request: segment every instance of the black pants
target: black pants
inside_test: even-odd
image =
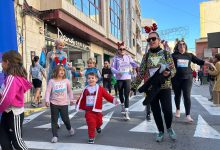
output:
[[[111,89],[112,85],[111,87],[111,81],[105,80],[103,80],[103,87],[108,90],[109,93],[111,93]]]
[[[50,102],[51,114],[51,121],[52,131],[53,137],[58,137],[57,131],[58,129],[58,123],[57,125],[58,119],[59,113],[60,113],[62,121],[63,121],[68,131],[69,130],[71,129],[71,126],[68,113],[68,105],[61,106],[55,105],[51,103]]]
[[[13,150],[13,147],[15,148],[17,150],[27,150],[28,148],[24,142],[24,141],[22,138],[22,126],[24,118],[24,113],[23,113],[19,115],[13,115],[15,114],[11,111],[8,113],[4,112],[2,115],[0,129],[1,127],[0,135],[0,139],[2,150]],[[12,144],[13,146],[12,148]]]
[[[180,109],[181,93],[183,92],[183,94],[185,110],[186,115],[190,115],[191,101],[190,95],[191,95],[192,83],[192,81],[193,83],[192,78],[186,79],[179,79],[174,77],[172,80],[172,84],[175,96],[175,100],[176,108],[177,110],[181,110]]]
[[[118,86],[117,82],[114,86],[115,94],[115,96],[118,96]]]
[[[149,115],[150,115],[151,111],[151,109],[150,104],[147,104],[146,107],[146,114]]]
[[[164,128],[163,123],[161,112],[161,108],[162,106],[162,110],[164,115],[165,123],[168,130],[171,127],[173,114],[172,115],[172,110],[171,93],[171,89],[162,89],[152,101],[151,104],[151,110],[152,110],[156,125],[157,125],[158,130],[164,132]],[[161,107],[159,106],[161,105]]]
[[[126,80],[117,80],[118,88],[119,92],[119,96],[121,103],[124,103],[125,107],[125,108],[129,108],[129,95],[130,91],[131,81],[130,79]]]

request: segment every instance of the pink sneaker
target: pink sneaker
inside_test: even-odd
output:
[[[187,114],[186,119],[187,124],[188,123],[192,123],[194,121],[189,114],[188,116]]]

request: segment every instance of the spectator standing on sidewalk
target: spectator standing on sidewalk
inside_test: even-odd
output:
[[[200,70],[198,72],[198,81],[200,81],[200,85],[204,84],[203,83],[203,78],[204,74],[202,68],[200,68]]]
[[[208,73],[211,75],[215,76],[216,79],[215,80],[213,90],[213,102],[214,104],[218,104],[219,106],[220,102],[220,54],[218,54],[220,53],[216,54],[213,61],[214,61],[215,65],[215,67],[209,68],[208,69]]]
[[[32,81],[32,83],[34,87],[35,91],[34,100],[35,101],[31,102],[31,104],[33,107],[38,107],[40,102],[40,95],[42,84],[42,75],[46,80],[46,76],[44,68],[39,64],[39,57],[37,56],[36,55],[32,61],[32,65],[30,67],[29,81]]]
[[[197,73],[195,70],[195,68],[192,73],[193,77],[193,80],[196,81]]]
[[[2,67],[4,72],[6,76],[5,80],[0,90],[0,113],[2,113],[3,112],[0,123],[1,125],[0,139],[2,150],[13,150],[13,147],[18,150],[27,150],[28,148],[22,138],[22,132],[24,116],[24,94],[32,87],[31,83],[27,80],[27,73],[23,65],[22,58],[22,57],[18,52],[11,50],[12,51],[5,52],[2,57]]]
[[[58,127],[58,123],[57,125],[59,115],[59,113],[65,125],[67,130],[68,130],[70,135],[74,135],[74,130],[71,126],[68,112],[69,98],[70,100],[70,104],[73,105],[74,103],[73,97],[73,93],[71,87],[70,81],[67,79],[66,78],[66,71],[63,65],[63,64],[56,66],[53,72],[53,76],[51,80],[50,78],[47,88],[46,93],[45,99],[46,97],[46,106],[49,107],[50,105],[51,113],[51,120],[52,132],[53,136],[51,140],[52,143],[54,143],[58,142],[58,135],[57,131]]]
[[[119,93],[119,98],[121,102],[122,111],[121,111],[124,115],[125,120],[130,120],[129,113],[129,95],[131,87],[130,88],[131,82],[131,76],[130,67],[137,68],[138,66],[135,62],[130,55],[126,54],[126,51],[127,49],[123,41],[122,43],[118,43],[118,49],[117,54],[113,57],[111,67],[113,74],[115,74],[117,82]]]
[[[164,136],[164,131],[163,118],[164,118],[167,129],[167,131],[169,135],[172,140],[176,140],[176,135],[173,129],[172,128],[172,120],[173,116],[172,111],[171,90],[171,78],[175,73],[175,69],[172,57],[171,56],[169,51],[163,50],[160,46],[160,38],[158,33],[156,32],[157,26],[158,25],[154,24],[150,27],[146,26],[145,29],[146,32],[149,33],[147,41],[149,45],[150,48],[147,53],[143,56],[139,70],[140,70],[135,82],[132,82],[132,86],[131,87],[135,89],[140,85],[142,80],[143,80],[145,75],[147,75],[147,77],[148,81],[160,67],[160,63],[166,65],[167,69],[170,71],[166,70],[162,72],[162,74],[166,79],[164,83],[162,84],[159,92],[154,99],[150,102],[155,122],[159,131],[159,132],[156,136],[156,140],[157,142],[161,142],[163,140]],[[161,106],[164,116],[165,117],[162,117],[161,110]],[[153,31],[150,30],[153,29]]]
[[[111,93],[111,89],[112,87],[111,82],[112,76],[112,72],[108,61],[105,61],[104,64],[104,66],[102,70],[103,85],[103,87],[110,93]]]
[[[211,76],[208,72],[207,81],[209,83],[209,87],[210,97],[209,101],[213,101],[213,89],[216,77],[212,75]],[[210,58],[209,62],[214,63],[212,58]],[[210,67],[208,69],[212,71],[215,69]]]
[[[176,70],[176,74],[172,79],[172,85],[174,92],[175,96],[176,112],[175,116],[178,118],[180,118],[180,109],[181,93],[183,92],[184,103],[185,109],[186,121],[189,123],[193,122],[193,120],[190,115],[191,104],[191,100],[190,95],[191,97],[192,79],[192,74],[191,63],[194,63],[201,66],[205,64],[208,65],[214,65],[210,63],[211,62],[201,60],[191,53],[188,53],[187,50],[187,46],[184,40],[179,40],[175,46],[175,51],[172,55],[175,65],[177,72]]]

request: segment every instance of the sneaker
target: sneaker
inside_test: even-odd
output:
[[[208,100],[212,102],[214,100],[212,98],[208,99]]]
[[[162,141],[164,137],[164,134],[161,130],[158,134],[157,132],[156,138],[156,142],[162,142]]]
[[[32,107],[37,108],[38,106],[38,104],[32,103],[31,104]]]
[[[187,124],[188,123],[192,123],[194,121],[189,114],[188,116],[187,114],[186,119]]]
[[[101,131],[101,128],[99,127],[100,128],[96,128],[97,133],[99,133],[100,135]]]
[[[170,138],[175,141],[176,139],[176,134],[172,128],[168,128],[170,129],[167,129],[167,131],[169,135]]]
[[[124,116],[126,121],[129,120],[130,120],[129,113],[130,112],[125,112]]]
[[[96,139],[93,138],[88,140],[88,144],[94,144],[94,140]]]
[[[72,127],[69,131],[69,133],[72,137],[75,133],[75,131]]]
[[[125,109],[124,104],[121,104],[121,109],[122,107],[121,113],[124,114],[125,113]]]
[[[51,139],[51,143],[57,143],[58,141],[58,137],[54,137]]]
[[[176,118],[180,118],[180,110],[176,110],[175,118],[176,116]]]
[[[147,114],[146,117],[147,121],[150,121],[151,119],[151,118],[150,114]]]

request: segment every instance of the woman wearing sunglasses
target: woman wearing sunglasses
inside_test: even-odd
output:
[[[188,53],[187,50],[187,46],[184,40],[180,40],[180,42],[179,40],[175,46],[174,51],[174,52],[172,55],[175,65],[177,71],[175,75],[172,79],[172,84],[175,96],[176,112],[175,116],[177,117],[175,118],[180,118],[180,106],[181,94],[183,91],[184,104],[185,108],[186,122],[190,123],[194,121],[193,120],[190,115],[191,101],[190,97],[191,93],[192,84],[193,80],[192,75],[191,62],[201,66],[205,64],[206,65],[210,65],[211,67],[215,66],[211,63],[206,61],[204,61],[198,58],[191,53]]]
[[[160,47],[160,38],[158,33],[154,30],[152,32],[148,31],[145,26],[145,29],[148,34],[149,33],[147,41],[149,46],[149,49],[147,53],[143,56],[138,75],[135,82],[132,82],[132,88],[136,89],[144,78],[146,75],[148,79],[153,76],[155,72],[159,69],[161,64],[163,64],[167,65],[167,69],[162,72],[163,76],[165,77],[165,81],[161,86],[158,93],[153,99],[150,103],[154,118],[159,132],[156,136],[156,140],[157,142],[161,142],[163,140],[164,136],[164,130],[163,119],[161,118],[164,118],[168,134],[172,140],[176,140],[176,135],[174,131],[171,126],[172,124],[172,112],[171,91],[171,78],[175,73],[175,69],[173,61],[169,52],[164,50]],[[165,117],[162,117],[161,110],[161,106],[164,116]],[[154,23],[153,26],[149,28],[151,29],[150,30],[154,27]]]
[[[128,115],[129,101],[129,97],[131,80],[131,76],[130,67],[137,68],[138,66],[135,62],[130,55],[126,54],[126,47],[124,46],[124,42],[120,43],[118,43],[118,50],[117,54],[113,58],[111,66],[111,69],[116,78],[119,92],[119,98],[121,102],[122,110],[121,112],[124,114],[125,120],[130,120],[129,113]]]

